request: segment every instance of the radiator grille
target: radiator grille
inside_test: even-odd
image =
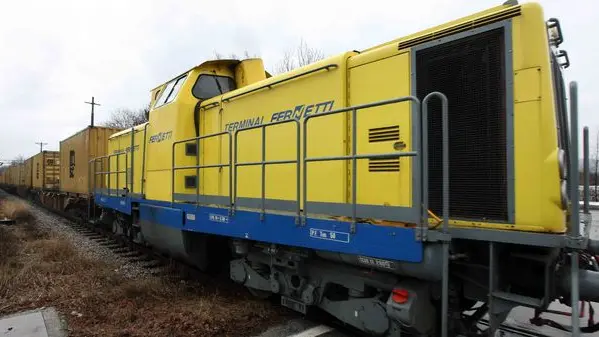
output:
[[[490,31],[418,51],[416,56],[417,94],[420,99],[432,91],[439,91],[447,95],[449,101],[450,205],[450,217],[457,218],[497,221],[507,221],[507,193],[506,124],[503,47],[503,28]],[[436,99],[430,104],[429,127],[429,207],[439,215],[442,210],[442,150],[441,107]]]
[[[399,159],[369,159],[369,172],[400,172],[400,164]]]
[[[399,126],[395,126],[381,127],[377,128],[373,128],[369,129],[369,142],[372,143],[377,142],[390,141],[399,140],[400,136]]]

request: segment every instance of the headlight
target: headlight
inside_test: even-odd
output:
[[[558,160],[559,173],[560,179],[567,179],[567,166],[565,162],[565,152],[563,149],[559,149],[557,154]]]
[[[560,188],[561,199],[562,209],[566,210],[568,207],[569,200],[568,195],[568,186],[567,182],[568,181],[562,180]]]

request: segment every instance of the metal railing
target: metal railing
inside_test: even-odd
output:
[[[428,128],[429,100],[436,98],[441,101],[442,135],[442,214],[443,220],[442,233],[448,236],[449,216],[449,130],[448,101],[446,96],[439,92],[431,92],[422,100],[421,132],[421,136],[423,140],[422,153],[422,193],[423,213],[427,213],[423,217],[423,223],[420,227],[420,231],[428,227]],[[449,254],[450,238],[446,237],[442,242],[443,246],[442,267],[442,285],[441,300],[442,304],[441,313],[441,336],[444,337],[448,336],[449,266]]]
[[[116,174],[116,182],[115,180],[116,187],[115,191],[119,190],[119,174],[125,174],[125,188],[128,188],[129,184],[129,179],[127,171],[127,165],[129,156],[128,151],[120,152],[108,155],[97,157],[89,161],[88,165],[90,166],[89,170],[90,174],[88,175],[91,179],[93,176],[93,186],[89,192],[94,192],[96,188],[97,176],[100,176],[100,181],[103,181],[103,177],[106,176],[108,178],[106,183],[107,189],[107,194],[112,196],[111,181],[111,175]],[[120,171],[119,159],[118,157],[124,155],[125,155],[125,169]],[[116,171],[111,171],[111,158],[117,157],[116,162]],[[106,159],[107,161],[108,170],[104,172],[103,163],[102,159]],[[99,160],[101,166],[100,171],[96,171],[96,165]],[[92,184],[91,180],[89,183]],[[117,196],[119,194],[117,191]]]
[[[175,172],[181,170],[188,170],[195,169],[196,173],[196,188],[195,199],[196,205],[199,204],[200,198],[200,177],[199,175],[200,169],[229,167],[229,206],[233,208],[232,197],[232,177],[231,173],[232,159],[232,136],[230,132],[223,131],[217,133],[195,137],[173,142],[172,147],[171,194],[171,202],[174,203],[176,199],[175,196]],[[200,165],[200,140],[223,136],[227,134],[229,141],[229,158],[228,163],[220,164],[216,164]],[[176,152],[176,145],[190,142],[195,140],[196,150],[196,165],[186,166],[175,166]]]
[[[420,110],[420,102],[416,97],[410,96],[404,97],[348,107],[322,113],[306,116],[303,122],[304,126],[303,131],[303,205],[304,209],[302,223],[305,224],[308,216],[307,179],[308,163],[315,162],[349,160],[352,162],[351,179],[352,214],[351,233],[355,233],[357,217],[357,160],[366,159],[397,159],[403,157],[413,157],[417,155],[418,151],[381,153],[373,154],[357,154],[357,111],[363,109],[409,101],[416,105],[416,111]],[[352,117],[351,154],[343,156],[308,157],[307,152],[308,140],[308,122],[313,119],[351,111]]]
[[[235,157],[233,166],[234,168],[233,184],[234,188],[234,200],[233,204],[237,206],[237,174],[239,166],[252,166],[261,165],[261,212],[260,219],[263,220],[266,209],[265,200],[266,202],[266,165],[296,164],[296,220],[298,224],[301,216],[300,193],[301,195],[300,184],[300,122],[296,119],[289,120],[277,121],[266,124],[253,126],[235,130],[234,135],[234,150],[233,152]],[[276,160],[266,161],[266,128],[289,123],[294,123],[296,127],[296,159],[292,160]],[[239,133],[259,128],[261,129],[261,161],[253,162],[246,162],[240,163],[237,161],[238,157],[238,143],[237,141]]]
[[[117,195],[123,195],[119,192],[120,188],[119,174],[125,174],[125,186],[123,189],[126,195],[133,194],[135,186],[135,153],[136,149],[135,140],[135,134],[143,131],[137,130],[133,127],[129,129],[131,137],[130,143],[130,147],[123,150],[116,150],[120,152],[94,158],[88,162],[88,187],[91,193],[96,191],[97,176],[100,175],[100,180],[104,186],[105,182],[102,180],[102,176],[108,176],[107,183],[107,194],[112,196],[111,181],[111,175],[116,174],[116,184],[117,186],[115,190]],[[140,194],[144,198],[145,172],[145,155],[146,149],[145,145],[147,136],[147,128],[150,123],[145,123],[143,130],[144,135],[142,144],[143,148],[141,167]],[[120,170],[119,157],[125,154],[125,166],[124,170]],[[111,157],[117,157],[116,164],[116,171],[111,170]],[[108,163],[106,172],[104,169],[104,158]],[[101,164],[100,171],[96,171],[98,161]],[[131,154],[129,157],[129,151]]]
[[[365,159],[398,159],[404,157],[416,157],[421,149],[427,149],[427,138],[421,139],[415,134],[413,143],[414,151],[362,154],[358,153],[357,143],[358,111],[364,109],[405,102],[411,102],[415,105],[409,111],[421,112],[420,102],[416,97],[407,96],[393,99],[343,108],[308,116],[303,120],[303,145],[302,140],[301,122],[296,118],[247,127],[230,132],[225,131],[176,141],[172,144],[171,171],[171,202],[178,200],[175,182],[176,172],[182,170],[195,170],[195,204],[199,204],[209,196],[200,193],[200,177],[199,173],[201,169],[229,167],[229,172],[228,176],[229,188],[228,196],[217,196],[226,198],[231,214],[240,206],[245,206],[249,199],[238,195],[239,181],[238,177],[239,167],[256,166],[261,166],[260,200],[253,200],[252,204],[261,209],[261,219],[264,219],[264,214],[271,209],[276,210],[281,208],[295,212],[297,224],[305,225],[308,214],[308,163],[314,162],[337,161],[352,161],[351,180],[352,187],[351,214],[352,219],[351,232],[355,233],[357,220],[359,215],[357,201],[357,161]],[[308,122],[315,118],[351,112],[352,116],[352,145],[351,154],[336,156],[308,157]],[[266,197],[266,165],[295,164],[296,177],[295,181],[296,189],[296,200],[271,200]],[[276,160],[266,160],[267,128],[290,123],[295,124],[296,155],[294,159]],[[227,163],[210,164],[200,165],[200,140],[228,135],[229,141],[229,159]],[[261,128],[261,149],[259,161],[239,162],[239,134]],[[196,165],[176,166],[176,156],[177,144],[196,142]],[[428,227],[428,219],[427,204],[417,200],[410,208],[417,208],[420,215],[419,227],[422,232]],[[413,171],[420,188],[420,197],[426,196],[424,185],[418,180],[428,176],[419,172]],[[421,172],[427,172],[427,161],[421,161]],[[269,203],[274,201],[288,203],[281,207]],[[415,122],[419,127],[421,121],[418,117]],[[446,98],[443,103],[446,110]],[[302,172],[302,158],[303,160],[303,175]]]

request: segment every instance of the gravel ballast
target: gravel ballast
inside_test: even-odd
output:
[[[63,236],[73,243],[74,247],[84,256],[93,259],[99,260],[115,266],[115,271],[128,278],[144,277],[150,274],[148,269],[143,268],[143,263],[132,261],[117,254],[105,246],[83,235],[73,228],[68,220],[37,206],[32,206],[31,211],[37,220],[37,224],[40,228],[50,230],[59,235]]]

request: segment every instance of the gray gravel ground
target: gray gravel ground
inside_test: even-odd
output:
[[[120,256],[101,244],[82,235],[69,225],[69,221],[38,206],[31,205],[31,209],[33,214],[37,219],[36,223],[40,228],[49,229],[55,233],[68,239],[83,256],[103,261],[115,266],[115,272],[120,273],[128,278],[133,278],[150,275],[149,270],[142,267],[143,262],[132,262]]]

